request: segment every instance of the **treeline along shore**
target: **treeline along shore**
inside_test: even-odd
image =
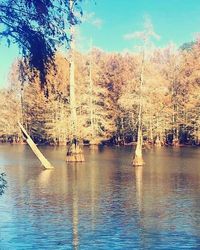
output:
[[[144,143],[154,145],[200,145],[200,41],[198,40],[192,43],[186,44],[176,50],[171,45],[165,48],[147,51],[145,61],[143,73],[143,85],[141,90],[139,85],[141,74],[142,55],[138,53],[109,53],[96,48],[91,49],[87,54],[74,51],[75,103],[77,118],[76,136],[80,142],[86,144],[129,145],[137,141],[139,102],[142,102],[142,127]],[[23,138],[18,124],[19,120],[23,122],[24,127],[37,144],[58,145],[66,145],[74,135],[71,127],[69,74],[70,66],[68,55],[56,53],[54,65],[49,64],[45,82],[42,83],[38,71],[28,67],[24,60],[19,59],[13,63],[9,77],[10,87],[0,90],[0,143],[23,143]]]

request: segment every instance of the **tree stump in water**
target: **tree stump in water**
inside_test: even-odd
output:
[[[83,152],[80,146],[78,145],[76,140],[73,140],[68,149],[66,157],[66,161],[69,162],[84,162],[85,160]]]
[[[143,166],[145,163],[142,157],[136,155],[133,161],[133,166]]]
[[[97,151],[99,149],[99,145],[97,144],[92,144],[89,146],[90,150]]]
[[[179,140],[176,138],[174,140],[173,138],[172,144],[173,146],[178,147],[180,146]]]
[[[145,164],[142,156],[142,146],[143,142],[142,131],[139,130],[138,133],[138,139],[136,148],[135,152],[135,156],[133,160],[133,166],[141,166]]]
[[[155,141],[155,146],[158,147],[162,147],[162,144],[160,139],[158,135]]]

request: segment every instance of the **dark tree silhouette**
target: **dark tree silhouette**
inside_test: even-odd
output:
[[[68,44],[70,37],[67,31],[70,26],[79,23],[79,18],[72,13],[69,7],[69,0],[56,0],[58,1],[50,0],[0,0],[0,39],[2,38],[6,39],[8,46],[12,43],[16,43],[19,47],[24,59],[25,64],[39,71],[42,88],[46,82],[45,77],[48,69],[48,65],[54,61],[54,57],[57,46],[64,43]],[[82,15],[82,11],[80,7],[81,0],[73,0],[74,9]]]

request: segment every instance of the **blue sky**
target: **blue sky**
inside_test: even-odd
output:
[[[159,41],[155,41],[156,46],[163,47],[172,42],[179,46],[185,42],[193,41],[196,33],[200,32],[200,0],[85,0],[83,7],[83,11],[85,15],[83,23],[79,26],[78,36],[79,48],[86,50],[89,46],[89,40],[93,39],[93,45],[107,51],[117,51],[132,50],[134,47],[134,42],[130,40],[129,41],[124,39],[124,35],[130,33],[143,29],[144,18],[147,17],[151,20],[155,31],[160,37]],[[0,42],[0,86],[7,84],[7,75],[10,67],[14,59],[18,56],[18,51],[16,47],[6,48],[5,43]]]
[[[95,11],[96,18],[100,18],[102,20],[102,24],[100,28],[93,27],[88,23],[82,24],[81,30],[85,36],[92,34],[95,45],[109,51],[123,51],[126,47],[130,49],[133,45],[133,41],[127,41],[123,39],[123,35],[132,32],[143,29],[143,23],[146,16],[150,18],[154,26],[155,31],[161,36],[160,40],[156,42],[158,46],[165,46],[171,41],[179,45],[183,43],[194,39],[194,34],[200,31],[200,0],[96,0],[97,4],[94,6],[87,4],[87,10],[90,12]]]

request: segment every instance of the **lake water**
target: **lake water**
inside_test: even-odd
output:
[[[144,155],[146,166],[134,169],[131,165],[133,148],[132,147],[95,149],[84,148],[86,163],[70,164],[65,162],[66,147],[41,147],[42,151],[55,167],[55,170],[44,170],[27,145],[0,145],[0,172],[5,172],[8,183],[8,187],[0,198],[0,250],[27,250],[32,249],[36,250],[79,249],[106,250],[125,249],[200,249],[200,148],[164,148],[145,150]]]

